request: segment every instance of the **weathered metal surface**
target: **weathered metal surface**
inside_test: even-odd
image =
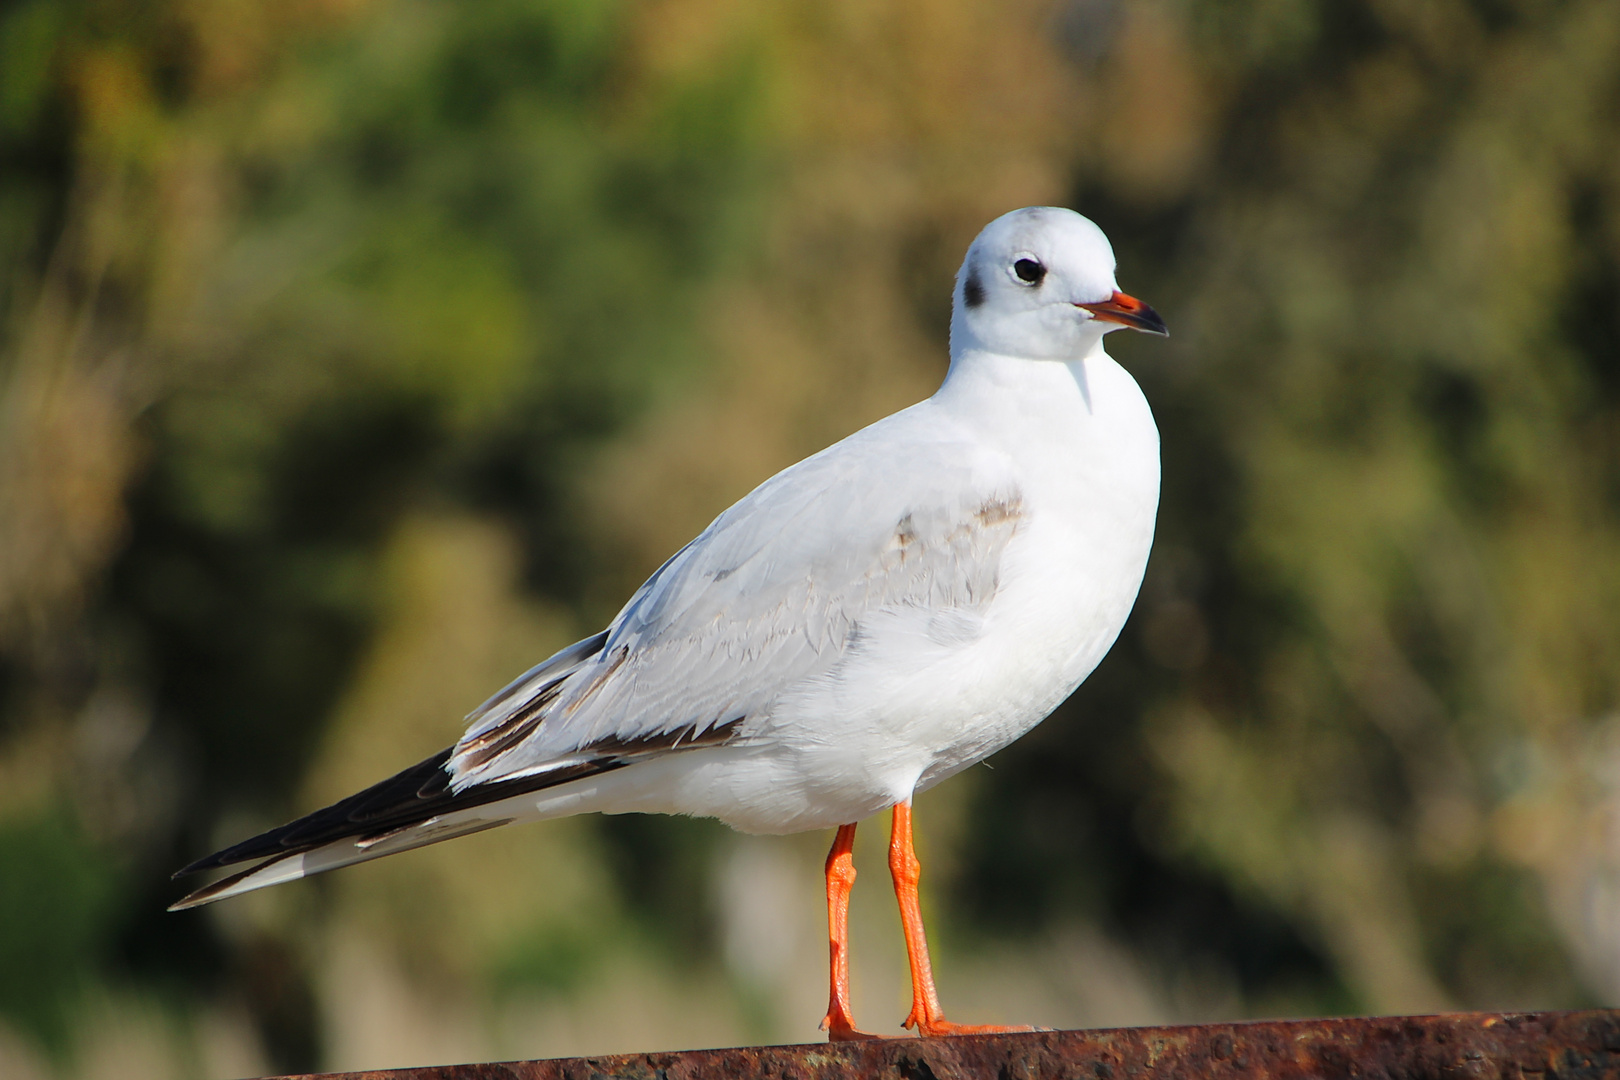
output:
[[[859,1043],[777,1046],[434,1067],[328,1075],[353,1080],[759,1080],[958,1080],[1167,1080],[1172,1077],[1232,1080],[1620,1080],[1620,1009],[1557,1013],[1460,1014],[1414,1017],[1288,1021],[1037,1033],[924,1040],[901,1039]]]

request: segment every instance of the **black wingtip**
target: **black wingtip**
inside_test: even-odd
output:
[[[459,791],[452,789],[446,767],[454,748],[450,748],[348,798],[191,863],[172,876],[177,877],[258,859],[275,859],[310,851],[345,838],[378,835],[453,811],[466,809],[624,767],[631,759],[617,756],[579,763],[538,774],[475,784]],[[711,729],[720,734],[731,734],[734,723]]]
[[[381,826],[406,823],[420,816],[430,816],[449,793],[449,778],[445,768],[455,748],[450,747],[384,780],[338,802],[192,862],[172,875],[173,879],[252,860],[298,853],[342,837],[374,830]]]

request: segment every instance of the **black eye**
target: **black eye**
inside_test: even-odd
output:
[[[1013,269],[1016,275],[1022,282],[1032,285],[1039,285],[1046,273],[1046,268],[1038,261],[1027,258],[1020,258],[1013,265]]]

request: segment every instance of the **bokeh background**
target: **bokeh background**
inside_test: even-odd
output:
[[[196,1077],[816,1038],[825,1000],[820,864],[829,836],[745,839],[707,821],[584,818],[491,833],[177,916],[169,871],[210,849],[338,797],[442,747],[491,688],[608,618],[641,578],[720,509],[776,469],[931,391],[943,373],[951,273],[982,223],[1025,203],[1063,203],[1094,217],[1114,239],[1123,287],[1165,314],[1172,339],[1109,338],[1152,399],[1165,440],[1161,528],[1140,601],[1115,650],[1069,703],[1024,741],[919,801],[924,882],[947,1009],[958,1019],[1070,1026],[1305,1014],[1620,1005],[1620,4],[1598,0],[3,0],[0,4],[0,1073],[9,1079]],[[907,1004],[904,965],[876,820],[863,830],[855,908],[857,1017],[894,1032]]]

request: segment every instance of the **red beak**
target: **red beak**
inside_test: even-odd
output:
[[[1079,303],[1074,306],[1090,311],[1096,319],[1120,324],[1131,328],[1161,336],[1168,336],[1168,330],[1163,320],[1148,304],[1116,290],[1108,300],[1094,303]]]

